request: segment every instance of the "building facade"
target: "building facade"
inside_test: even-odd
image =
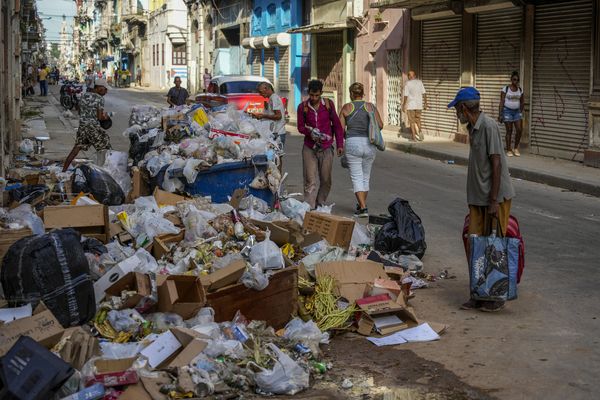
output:
[[[509,83],[511,71],[520,72],[521,84],[525,94],[524,132],[522,143],[530,153],[584,162],[589,165],[600,166],[600,0],[548,1],[517,1],[495,0],[439,1],[420,2],[416,1],[380,0],[371,3],[371,7],[381,10],[392,7],[411,9],[409,67],[417,71],[424,83],[429,95],[430,110],[424,113],[424,128],[428,134],[455,137],[461,141],[465,139],[463,128],[458,126],[453,110],[447,110],[446,106],[460,87],[474,85],[481,93],[483,111],[497,117],[501,89]]]
[[[188,24],[189,28],[188,37],[188,73],[189,77],[188,84],[188,89],[191,94],[201,92],[204,88],[202,76],[206,68],[212,71],[212,63],[211,56],[213,52],[213,32],[212,5],[209,1],[203,0],[185,0],[188,10]]]
[[[242,46],[249,51],[246,61],[247,69],[253,75],[264,76],[272,82],[277,93],[288,99],[289,109],[294,110],[301,101],[302,79],[301,71],[302,51],[302,33],[291,34],[286,31],[302,26],[302,1],[296,0],[256,0],[252,2],[250,36],[242,40]]]

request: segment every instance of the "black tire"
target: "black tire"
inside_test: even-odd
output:
[[[70,110],[73,108],[74,104],[73,98],[70,96],[66,96],[63,98],[65,98],[63,106],[68,110]]]
[[[68,109],[66,103],[66,99],[69,97],[65,95],[64,95],[60,97],[60,104],[66,109]]]

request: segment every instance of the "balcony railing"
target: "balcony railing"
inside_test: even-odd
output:
[[[218,8],[217,7],[216,14],[216,25],[226,25],[233,24],[237,23],[242,16],[243,8],[239,2],[234,4]]]

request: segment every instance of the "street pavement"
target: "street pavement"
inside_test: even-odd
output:
[[[412,302],[421,320],[446,323],[450,326],[439,342],[402,345],[388,351],[411,350],[422,358],[440,363],[464,382],[499,398],[590,399],[600,395],[597,379],[600,368],[600,348],[598,334],[600,327],[600,260],[600,198],[522,180],[512,180],[518,196],[513,200],[512,214],[519,219],[526,249],[526,267],[519,289],[519,299],[509,303],[504,311],[494,314],[458,310],[459,305],[468,299],[468,277],[461,235],[466,207],[466,167],[447,163],[393,150],[378,153],[373,169],[368,206],[372,214],[386,213],[387,206],[396,196],[408,200],[416,213],[422,218],[428,247],[424,260],[424,271],[436,274],[446,269],[455,278],[437,281],[428,288],[416,290],[416,297]],[[117,112],[110,132],[114,148],[127,151],[128,143],[121,133],[126,128],[131,106],[138,104],[163,104],[164,94],[133,89],[111,89],[106,98],[106,110]],[[333,174],[334,182],[329,201],[334,204],[334,213],[350,216],[356,206],[349,175],[336,158]],[[301,138],[292,132],[287,142],[283,169],[289,173],[287,188],[290,193],[302,191]],[[64,155],[73,143],[63,139]],[[373,346],[362,339],[358,346]],[[61,131],[50,134],[60,140]]]

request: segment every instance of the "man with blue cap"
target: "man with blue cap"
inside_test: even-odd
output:
[[[455,107],[457,117],[462,124],[467,124],[469,132],[469,139],[470,147],[467,180],[467,198],[469,209],[470,222],[468,233],[483,236],[489,236],[493,228],[504,236],[508,225],[511,205],[511,201],[515,194],[510,178],[508,166],[498,125],[495,121],[480,110],[480,93],[473,87],[464,87],[459,90],[454,100],[448,104],[448,108]],[[482,301],[471,299],[460,307],[464,309],[479,309],[490,312],[498,311],[504,308],[504,301]]]

